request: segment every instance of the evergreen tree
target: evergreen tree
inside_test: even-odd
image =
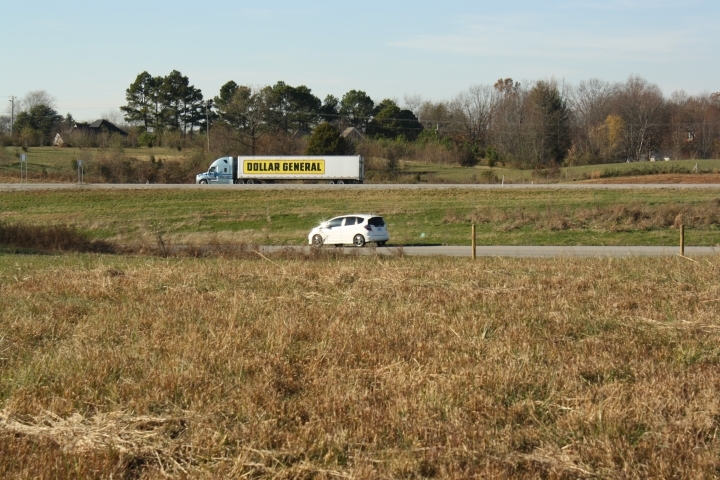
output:
[[[214,98],[218,104],[218,111],[219,123],[223,124],[238,134],[231,137],[235,141],[250,148],[251,154],[255,154],[257,141],[273,127],[267,122],[270,112],[272,90],[269,86],[258,91],[246,86],[238,86],[233,82],[228,82],[221,89],[220,95]]]
[[[345,139],[341,136],[339,131],[330,123],[324,122],[317,127],[309,138],[306,153],[308,155],[345,155],[348,151],[348,145]]]
[[[344,95],[340,103],[339,113],[344,116],[348,123],[364,133],[367,126],[372,117],[374,106],[373,100],[363,91],[351,90]]]
[[[170,130],[181,130],[183,126],[182,123],[182,118],[185,106],[184,101],[188,94],[189,86],[189,79],[176,70],[173,70],[169,75],[164,78],[160,90],[161,102],[163,106],[163,116],[164,124],[168,126]]]
[[[338,123],[340,100],[336,97],[332,95],[327,95],[324,100],[319,110],[320,117],[323,121],[333,123]]]
[[[309,130],[312,125],[316,123],[321,105],[321,101],[305,86],[293,87],[280,80],[269,91],[270,108],[268,121],[276,130],[287,132],[303,129]]]
[[[49,144],[51,139],[63,118],[50,106],[42,103],[38,103],[29,109],[18,114],[15,120],[14,130],[20,132],[25,131],[28,138],[39,136],[39,144]]]
[[[555,84],[539,80],[530,92],[528,97],[530,113],[534,130],[533,134],[534,142],[534,164],[539,165],[547,165],[551,163],[561,164],[565,157],[571,145],[569,126],[569,112],[565,102]]]
[[[411,111],[401,109],[393,100],[385,99],[375,107],[373,114],[373,118],[369,123],[367,127],[367,134],[371,136],[394,139],[401,136],[409,140],[414,141],[423,129],[417,118]]]
[[[240,87],[233,80],[229,81],[221,87],[219,95],[214,97],[213,101],[220,121],[234,128],[241,128],[243,121],[242,115],[233,104],[233,100],[236,93]]]
[[[190,84],[188,77],[184,76],[177,70],[173,70],[167,77],[153,77],[147,72],[142,72],[126,91],[127,105],[121,107],[126,121],[140,123],[146,132],[151,126],[159,133],[166,129],[181,131],[183,134],[192,133],[197,127],[204,123],[206,105],[203,101],[203,96],[201,91]]]
[[[146,70],[137,76],[135,80],[126,91],[126,99],[128,104],[119,108],[125,113],[124,117],[127,122],[134,123],[141,123],[145,131],[156,123],[155,120],[158,84],[156,78],[151,76]]]

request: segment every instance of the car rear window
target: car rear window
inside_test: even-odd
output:
[[[381,227],[385,226],[384,218],[380,217],[371,217],[368,221],[369,225],[377,227]]]
[[[355,225],[356,223],[356,217],[347,217],[345,221],[345,226]]]

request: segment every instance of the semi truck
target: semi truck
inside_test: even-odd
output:
[[[360,156],[240,156],[236,157],[221,157],[212,162],[207,172],[196,174],[196,184],[245,184],[270,183],[278,181],[305,180],[335,184],[363,183],[364,177],[364,158]]]

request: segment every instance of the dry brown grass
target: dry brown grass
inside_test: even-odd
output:
[[[479,260],[361,257],[259,257],[252,259],[164,259],[75,255],[46,258],[0,255],[0,477],[49,478],[399,478],[713,478],[720,472],[720,317],[720,258],[544,259],[483,259]]]
[[[114,253],[116,249],[114,245],[109,242],[88,239],[87,236],[72,226],[59,225],[39,226],[0,221],[0,246],[8,246],[41,250]]]
[[[621,231],[649,230],[667,228],[676,228],[681,224],[691,227],[704,227],[720,225],[720,198],[694,204],[674,204],[650,205],[633,202],[622,205],[604,205],[591,208],[583,208],[572,211],[568,209],[554,209],[520,208],[513,211],[501,208],[480,208],[463,217],[449,210],[443,219],[443,223],[492,223],[496,229],[502,231],[510,231],[529,226],[536,230],[600,229],[614,232]]]
[[[716,172],[711,173],[695,174],[663,174],[632,176],[610,177],[603,178],[600,176],[591,176],[592,180],[587,180],[583,183],[623,184],[711,184],[720,183],[720,174]]]

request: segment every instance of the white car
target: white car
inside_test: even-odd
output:
[[[380,215],[366,214],[352,214],[333,218],[312,229],[308,235],[308,240],[311,245],[318,247],[324,244],[333,244],[337,245],[352,244],[358,247],[362,247],[368,242],[375,242],[379,246],[383,246],[390,239],[384,219]]]

